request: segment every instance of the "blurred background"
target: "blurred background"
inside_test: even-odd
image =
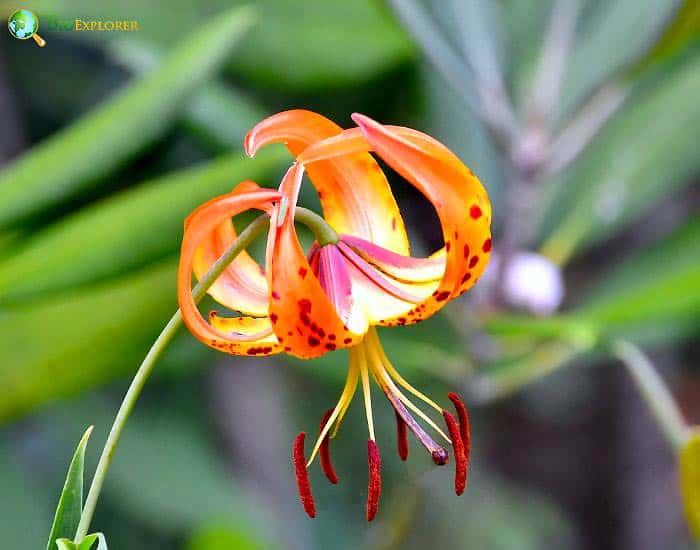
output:
[[[248,178],[274,188],[290,159],[282,148],[271,147],[251,161],[242,154],[242,136],[267,114],[291,108],[311,108],[348,127],[351,111],[426,131],[450,146],[485,183],[494,205],[494,255],[488,273],[476,288],[434,318],[415,327],[381,331],[389,356],[403,375],[444,404],[447,391],[461,391],[471,411],[474,436],[469,486],[463,498],[453,496],[451,471],[436,468],[415,446],[406,464],[395,455],[394,415],[379,398],[374,411],[385,473],[380,512],[372,525],[363,521],[367,473],[364,412],[356,399],[332,448],[341,484],[329,487],[316,465],[310,471],[319,517],[309,521],[299,506],[291,460],[291,442],[298,431],[316,432],[321,413],[336,400],[348,365],[343,351],[306,363],[283,359],[242,359],[216,354],[182,331],[151,379],[128,424],[92,523],[116,549],[339,548],[622,549],[691,549],[678,486],[677,459],[610,346],[623,338],[647,351],[689,422],[700,422],[699,320],[700,224],[697,219],[700,110],[699,3],[689,0],[247,0],[250,9],[231,11],[232,0],[27,0],[21,7],[37,12],[45,48],[0,32],[0,487],[0,539],[14,548],[43,548],[72,451],[87,425],[96,426],[88,451],[89,474],[132,375],[160,329],[176,309],[175,270],[184,217],[197,205]],[[417,253],[442,245],[434,214],[426,201],[396,177],[392,181]],[[65,31],[75,19],[138,21],[132,32]],[[316,208],[317,199],[308,185],[302,202]],[[5,18],[18,6],[0,1]]]

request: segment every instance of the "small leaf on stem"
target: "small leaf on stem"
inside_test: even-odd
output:
[[[83,502],[83,480],[85,451],[88,440],[94,427],[90,426],[83,435],[76,449],[69,467],[66,479],[56,510],[54,520],[48,540],[47,550],[56,550],[56,545],[60,550],[78,548],[68,544],[74,535],[81,517]]]

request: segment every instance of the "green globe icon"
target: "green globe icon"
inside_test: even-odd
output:
[[[16,38],[22,40],[26,40],[33,38],[39,46],[43,46],[45,42],[37,33],[39,26],[39,22],[38,18],[32,11],[25,9],[19,9],[12,13],[8,19],[8,28],[11,35]]]

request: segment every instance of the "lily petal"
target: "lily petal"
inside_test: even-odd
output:
[[[409,254],[409,245],[402,217],[385,176],[376,161],[365,151],[315,163],[307,168],[310,179],[318,193],[326,220],[337,232],[354,234],[381,245],[388,249],[401,254]],[[251,156],[265,144],[283,142],[296,158],[314,143],[343,133],[342,128],[321,115],[306,110],[290,110],[269,117],[254,127],[245,138],[246,152]]]
[[[438,253],[426,258],[418,258],[397,254],[373,243],[351,235],[342,235],[341,240],[347,244],[361,257],[376,268],[398,280],[406,282],[421,282],[436,281],[441,279],[445,270],[445,261],[444,248]]]
[[[438,287],[421,306],[421,313],[412,319],[425,318],[436,312],[450,299],[469,289],[483,273],[490,255],[491,245],[490,223],[491,219],[491,207],[485,190],[475,175],[452,153],[443,145],[430,137],[414,130],[384,126],[363,115],[354,114],[353,119],[357,124],[374,152],[422,193],[434,206],[441,223],[445,245],[445,271]]]
[[[223,223],[239,213],[252,209],[270,211],[274,202],[280,202],[281,195],[275,191],[261,189],[252,182],[243,182],[231,193],[214,199],[197,208],[186,220],[178,273],[178,300],[185,324],[198,339],[209,346],[234,354],[247,355],[267,355],[279,352],[283,349],[269,329],[270,321],[266,318],[243,317],[235,319],[227,319],[213,316],[211,325],[203,318],[192,297],[191,282],[195,261],[199,262],[198,270],[207,264],[212,249],[208,247],[213,235],[220,229]],[[239,274],[243,277],[249,275],[246,266],[237,264],[238,257],[220,279],[213,287],[226,294],[226,301],[233,299],[229,306],[233,309],[239,309],[239,303],[245,303],[245,299],[238,294],[241,290],[238,286],[228,286]],[[259,267],[255,263],[255,268],[259,274]]]
[[[301,358],[311,358],[320,356],[337,348],[346,347],[359,343],[365,334],[353,331],[339,316],[314,273],[301,247],[294,225],[294,203],[285,210],[278,204],[271,213],[271,253],[269,254],[271,287],[270,316],[274,329],[286,352]],[[303,175],[303,168],[295,163],[283,178],[280,191],[284,197],[292,196]]]

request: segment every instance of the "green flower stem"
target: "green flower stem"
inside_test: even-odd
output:
[[[320,247],[329,244],[334,244],[338,242],[339,238],[337,234],[327,222],[319,215],[310,210],[301,207],[297,207],[295,213],[295,220],[307,226],[314,234]]]
[[[97,502],[110,464],[127,420],[143,388],[157,361],[173,338],[182,324],[182,316],[179,308],[159,335],[147,354],[134,377],[118,411],[99,460],[85,503],[75,537],[75,542],[79,544],[87,535]],[[269,215],[263,214],[256,219],[242,232],[231,246],[217,261],[192,290],[194,300],[197,304],[206,294],[208,290],[229,264],[244,250],[270,225]],[[338,235],[322,217],[305,208],[296,207],[295,220],[307,226],[315,235],[320,246],[338,241]]]
[[[182,316],[179,308],[162,331],[147,354],[134,377],[117,413],[97,466],[85,503],[75,537],[75,542],[80,544],[88,532],[100,492],[115,451],[127,420],[141,392],[157,361],[173,338],[182,324]],[[205,295],[211,286],[235,257],[248,247],[255,238],[269,226],[269,216],[263,214],[253,221],[238,237],[228,250],[219,259],[199,282],[192,291],[195,302],[199,302]]]
[[[669,390],[649,359],[639,348],[629,342],[622,340],[618,340],[612,343],[612,352],[625,365],[640,393],[669,443],[676,451],[680,451],[688,436],[689,430]]]

